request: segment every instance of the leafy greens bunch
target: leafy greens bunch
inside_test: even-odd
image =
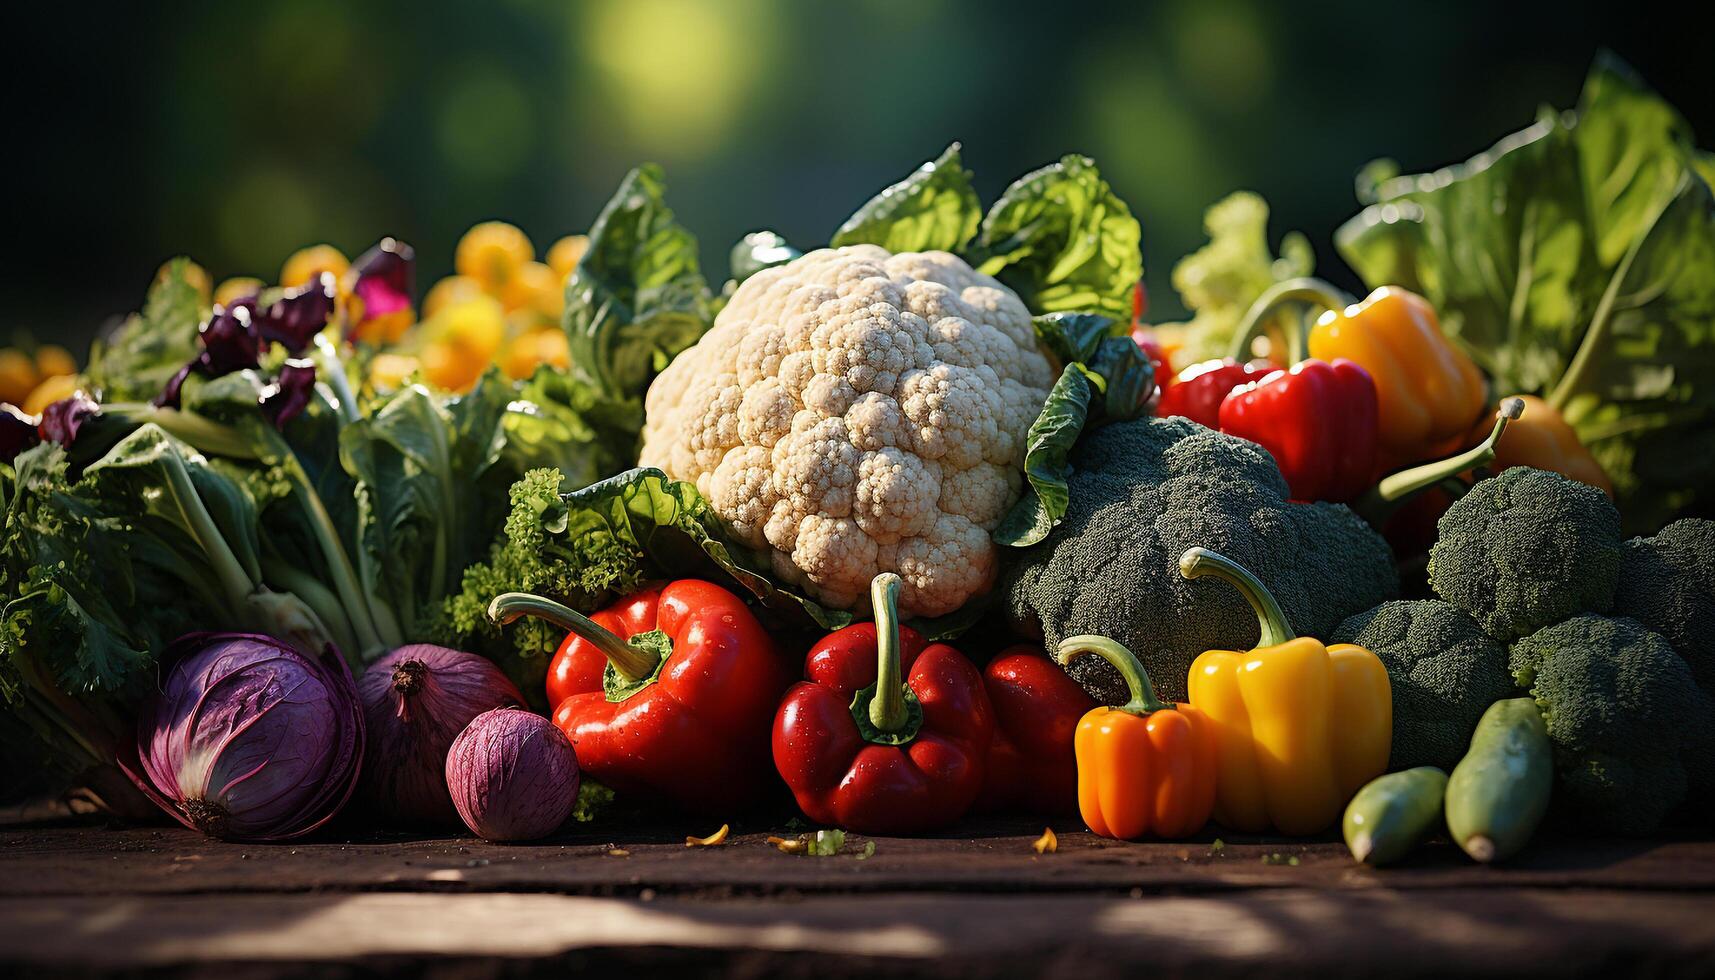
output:
[[[1537,393],[1562,412],[1611,477],[1628,524],[1653,528],[1715,482],[1715,245],[1715,158],[1696,149],[1684,119],[1618,60],[1604,54],[1593,67],[1575,112],[1542,111],[1535,123],[1462,164],[1424,175],[1394,176],[1391,163],[1373,164],[1359,182],[1359,196],[1370,205],[1337,232],[1338,250],[1370,285],[1398,284],[1422,293],[1436,305],[1446,328],[1491,376],[1499,394]]]

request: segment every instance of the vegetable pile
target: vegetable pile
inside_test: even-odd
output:
[[[709,280],[653,164],[631,171],[588,229],[538,256],[518,227],[483,221],[456,245],[455,274],[415,296],[415,251],[390,238],[351,261],[327,245],[294,253],[273,285],[170,260],[136,314],[95,342],[81,371],[52,347],[0,352],[0,754],[13,792],[74,789],[118,814],[153,807],[204,833],[240,840],[289,840],[330,825],[458,829],[496,840],[537,840],[620,802],[724,822],[794,807],[822,830],[774,842],[784,853],[838,854],[846,835],[938,833],[975,811],[1072,814],[1102,836],[1185,838],[1213,821],[1239,832],[1303,837],[1340,829],[1358,861],[1389,864],[1439,832],[1484,863],[1516,855],[1544,819],[1598,833],[1645,835],[1715,808],[1715,521],[1706,520],[1715,365],[1715,206],[1708,165],[1671,109],[1614,61],[1598,61],[1576,114],[1552,115],[1466,164],[1416,179],[1365,171],[1364,208],[1337,241],[1370,292],[1361,302],[1315,277],[1302,235],[1269,250],[1264,201],[1239,193],[1209,211],[1211,242],[1174,269],[1189,318],[1150,324],[1140,284],[1142,226],[1092,160],[1072,155],[1018,178],[984,210],[956,144],[864,204],[818,248],[757,230],[732,246],[727,281]]]

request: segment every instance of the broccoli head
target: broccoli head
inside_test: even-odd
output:
[[[1703,793],[1708,787],[1710,748],[1715,742],[1715,706],[1694,681],[1687,665],[1663,637],[1631,619],[1583,614],[1542,629],[1512,646],[1509,664],[1517,684],[1530,692],[1542,713],[1555,751],[1556,806],[1593,829],[1630,835],[1650,834],[1692,792]]]
[[[1469,615],[1444,600],[1389,601],[1345,620],[1329,638],[1329,642],[1354,643],[1375,653],[1388,671],[1393,701],[1393,732],[1390,770],[1432,765],[1449,772],[1464,755],[1474,729],[1485,710],[1497,700],[1518,696],[1504,646],[1485,633]]]
[[[1611,607],[1619,573],[1622,541],[1620,515],[1602,491],[1556,473],[1516,466],[1493,477],[1478,482],[1439,519],[1437,543],[1431,548],[1428,571],[1430,585],[1437,595],[1471,615],[1489,633],[1507,643],[1582,612],[1606,613]]]
[[[1702,689],[1715,698],[1715,520],[1684,519],[1671,524],[1651,538],[1635,538],[1625,543],[1613,614],[1631,617],[1666,638],[1686,661]]]
[[[1257,617],[1237,591],[1216,582],[1187,580],[1178,572],[1181,553],[1196,545],[1219,551],[1255,573],[1278,600],[1295,631],[1323,637],[1346,617],[1395,595],[1399,585],[1391,554],[1382,537],[1343,505],[1290,503],[1288,488],[1270,455],[1257,445],[1179,418],[1115,422],[1085,436],[1071,452],[1070,503],[1064,519],[1045,539],[1017,556],[1002,588],[1014,626],[1044,635],[1050,648],[1071,634],[1096,633],[1109,636],[1139,655],[1163,699],[1184,700],[1190,661],[1207,648],[1248,649],[1258,641]],[[1116,672],[1097,657],[1073,673],[1097,699],[1118,704],[1127,699]]]

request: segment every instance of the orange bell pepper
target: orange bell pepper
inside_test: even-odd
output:
[[[1333,825],[1357,789],[1386,770],[1391,747],[1392,719],[1391,690],[1386,670],[1374,653],[1350,643],[1326,647],[1319,640],[1295,637],[1278,604],[1258,579],[1236,563],[1207,549],[1191,548],[1181,558],[1181,573],[1188,579],[1215,575],[1237,588],[1256,610],[1260,625],[1259,646],[1247,652],[1215,650],[1202,653],[1191,665],[1188,680],[1189,700],[1214,729],[1218,760],[1216,820],[1238,831],[1260,832],[1273,828],[1292,837],[1317,833]]]
[[[1196,708],[1187,704],[1166,704],[1157,699],[1144,667],[1128,649],[1106,637],[1083,635],[1066,638],[1058,647],[1056,655],[1062,666],[1081,654],[1094,653],[1115,666],[1130,688],[1131,700],[1121,707],[1096,707],[1082,717],[1074,734],[1079,809],[1092,832],[1111,838],[1130,839],[1148,834],[1171,839],[1193,834],[1209,821],[1216,799],[1216,744],[1211,727]]]
[[[1520,465],[1556,472],[1602,490],[1612,498],[1614,492],[1612,481],[1560,412],[1546,401],[1535,396],[1524,395],[1525,412],[1497,448],[1492,466],[1496,471]]]

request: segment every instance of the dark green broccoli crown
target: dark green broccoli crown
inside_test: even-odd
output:
[[[1448,771],[1465,755],[1471,735],[1484,711],[1496,701],[1517,695],[1504,647],[1485,633],[1471,617],[1448,602],[1432,600],[1389,601],[1347,619],[1333,632],[1329,642],[1354,643],[1374,652],[1388,670],[1393,702],[1393,734],[1390,770],[1432,765]]]
[[[1715,520],[1684,519],[1669,525],[1652,538],[1634,538],[1624,544],[1618,588],[1615,594],[1613,613],[1635,619],[1666,638],[1687,662],[1703,691],[1715,697]]]
[[[1620,514],[1601,491],[1556,473],[1516,466],[1477,483],[1439,519],[1439,539],[1430,551],[1429,582],[1436,594],[1472,615],[1491,635],[1507,642],[1581,612],[1608,612],[1619,575],[1621,540]]]
[[[1398,578],[1384,539],[1343,505],[1287,503],[1288,489],[1271,457],[1257,445],[1178,418],[1116,422],[1086,436],[1073,451],[1069,509],[1063,522],[1043,541],[1020,554],[1003,588],[1014,624],[1043,633],[1050,646],[1078,632],[1107,634],[1139,655],[1164,700],[1184,700],[1189,663],[1206,648],[1248,649],[1258,638],[1256,617],[1236,590],[1216,581],[1188,581],[1179,574],[1178,557],[1191,546],[1208,547],[1232,558],[1255,573],[1274,594],[1298,633],[1322,637],[1346,616],[1393,596]],[[1080,671],[1095,696],[1118,695],[1117,677],[1106,663],[1089,656]]]
[[[1583,614],[1543,629],[1513,644],[1509,665],[1517,683],[1536,699],[1555,747],[1558,802],[1574,817],[1600,830],[1633,835],[1651,834],[1692,789],[1707,786],[1709,747],[1715,743],[1715,705],[1696,685],[1687,666],[1664,638],[1632,619]]]

